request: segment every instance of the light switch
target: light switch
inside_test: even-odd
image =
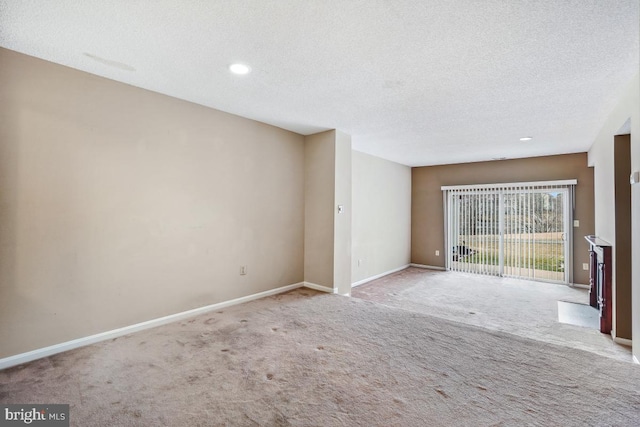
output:
[[[573,226],[576,228],[580,227],[579,226],[579,220],[574,220],[573,222]]]

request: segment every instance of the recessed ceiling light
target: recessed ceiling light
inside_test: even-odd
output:
[[[520,138],[520,141],[529,141],[533,139],[532,137],[528,136],[526,137],[524,137]]]
[[[245,75],[251,72],[251,68],[248,66],[244,64],[238,63],[234,63],[229,66],[229,69],[232,73],[240,75]]]

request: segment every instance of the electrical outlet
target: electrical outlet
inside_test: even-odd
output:
[[[240,275],[245,275],[247,274],[247,270],[246,266],[241,266],[240,269]]]
[[[589,264],[587,263],[583,263],[583,270],[589,270]]]
[[[438,250],[436,250],[435,253],[436,256],[440,256],[440,251]]]

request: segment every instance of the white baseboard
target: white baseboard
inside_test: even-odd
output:
[[[0,370],[66,351],[126,335],[136,332],[193,317],[198,315],[269,296],[285,292],[305,286],[304,282],[294,284],[285,286],[238,298],[202,307],[166,316],[124,327],[65,342],[0,359]]]
[[[640,364],[640,362],[636,356],[634,354],[633,358],[633,362],[637,364]]]
[[[571,287],[579,288],[584,289],[590,289],[590,286],[588,285],[575,283],[571,283],[570,286]]]
[[[446,269],[445,267],[433,266],[420,264],[412,263],[411,262],[410,266],[413,267],[426,269],[442,271],[446,271]]]
[[[612,330],[611,333],[612,338],[615,343],[626,346],[631,347],[632,347],[632,340],[619,337],[616,336],[614,330]]]
[[[303,282],[302,286],[323,292],[332,293],[337,293],[336,289],[321,285],[316,284],[311,282]]]
[[[632,340],[618,337],[614,337],[613,340],[615,343],[629,347],[632,347]]]
[[[411,264],[407,264],[400,267],[381,273],[362,280],[352,283],[351,286],[353,288],[380,278],[408,268]]]

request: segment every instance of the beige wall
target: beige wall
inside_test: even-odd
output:
[[[631,187],[632,207],[632,222],[631,226],[632,240],[632,291],[632,328],[633,354],[636,362],[640,363],[640,184],[636,184]],[[629,86],[627,96],[631,100],[624,100],[621,102],[627,105],[628,110],[631,121],[631,171],[640,171],[640,73],[638,73]]]
[[[356,151],[352,152],[353,193],[353,203],[352,278],[354,283],[406,266],[410,262],[411,240],[411,168],[403,165]]]
[[[618,103],[613,110],[604,124],[589,151],[589,164],[594,167],[595,203],[595,231],[597,235],[613,244],[614,260],[614,272],[616,269],[615,260],[616,256],[615,211],[614,135],[620,134],[621,129],[628,119],[631,124],[631,171],[640,171],[640,74],[636,74],[622,93]],[[640,184],[631,186],[631,206],[632,214],[631,235],[632,255],[631,314],[632,334],[634,343],[633,350],[635,358],[640,359]],[[614,321],[614,335],[616,326]]]
[[[629,182],[630,170],[630,135],[614,136],[614,165],[615,187],[615,250],[612,254],[615,258],[615,285],[613,289],[614,306],[613,311],[615,330],[616,336],[628,339],[632,339],[631,328],[631,209],[631,187]]]
[[[583,236],[594,232],[593,170],[587,166],[587,153],[508,160],[412,168],[412,219],[411,258],[413,263],[439,267],[445,267],[443,196],[440,187],[444,185],[455,185],[547,181],[554,180],[577,179],[575,219],[579,220],[579,228],[574,228],[574,283],[589,284],[588,271],[582,270],[582,264],[589,262],[589,248]],[[440,256],[435,255],[436,250],[440,251]]]
[[[305,215],[304,270],[305,282],[323,287],[332,292],[350,294],[351,274],[350,266],[351,260],[351,136],[335,130],[331,130],[305,137]],[[338,205],[342,205],[342,212],[338,212]]]
[[[350,295],[351,289],[351,261],[352,239],[352,153],[351,136],[336,130],[335,137],[335,204],[333,211],[334,217],[334,287],[336,292],[342,295]],[[337,206],[342,206],[342,211],[338,210]]]
[[[313,284],[333,289],[334,273],[334,212],[335,190],[335,136],[336,132],[332,130],[305,137],[305,150],[304,193],[305,201],[304,210],[305,216],[304,239],[304,280]]]
[[[178,312],[303,281],[304,137],[267,125],[178,100],[0,49],[0,270],[0,358]],[[239,266],[247,265],[248,275],[239,276]]]

